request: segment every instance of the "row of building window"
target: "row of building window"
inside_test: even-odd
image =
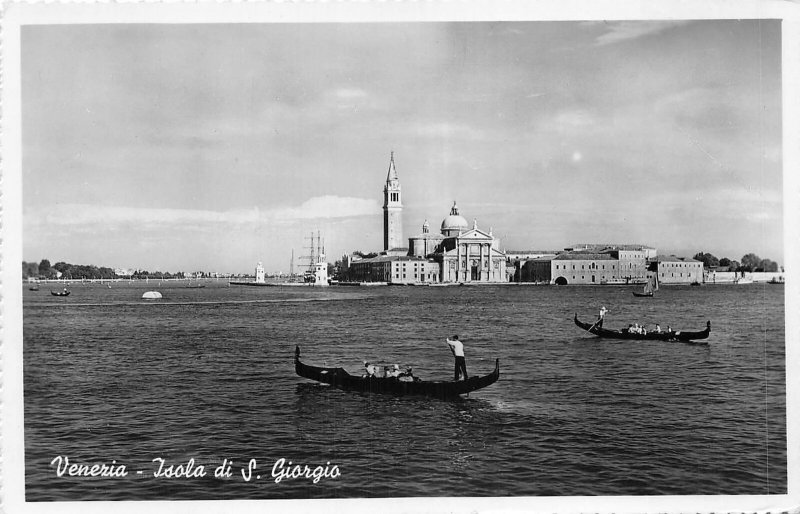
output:
[[[414,273],[414,278],[415,280],[421,278],[426,278],[426,274],[420,274]],[[394,277],[396,279],[400,279],[401,277],[399,273],[396,273]],[[433,279],[434,275],[435,274],[428,274],[427,277],[429,279]],[[402,277],[404,279],[406,278],[406,274],[404,273],[403,272]]]
[[[594,263],[590,265],[589,269],[601,269]],[[554,268],[558,270],[560,265],[557,264]],[[611,269],[616,269],[615,265],[611,265]],[[563,269],[567,270],[567,265],[564,265]],[[572,265],[572,269],[576,269],[576,265]],[[581,265],[581,269],[585,269],[585,265]],[[605,270],[605,265],[602,265],[602,269]]]

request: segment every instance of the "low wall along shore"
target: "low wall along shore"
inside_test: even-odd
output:
[[[769,282],[773,280],[782,282],[785,278],[785,272],[746,272],[742,273],[736,272],[712,272],[705,273],[705,283],[710,284],[717,284],[734,283],[738,279],[742,278],[751,280],[754,282]]]

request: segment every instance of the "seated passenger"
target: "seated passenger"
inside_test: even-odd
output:
[[[366,361],[364,361],[364,364],[366,373],[364,377],[366,378],[371,377],[375,377],[377,373],[377,366],[373,365]]]
[[[398,369],[398,374],[397,376],[400,381],[406,382],[410,382],[414,381],[413,372],[412,368],[410,367],[409,367],[405,369],[407,370],[400,372]]]
[[[400,376],[400,370],[399,365],[395,364],[392,366],[386,366],[385,369],[386,377],[391,378],[396,378]]]

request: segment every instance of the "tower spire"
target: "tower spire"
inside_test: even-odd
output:
[[[387,177],[387,182],[399,180],[397,174],[393,156],[395,152],[391,151],[390,156],[390,160],[388,172]]]
[[[390,162],[386,182],[384,188],[384,250],[386,251],[403,246],[402,239],[402,210],[401,187],[394,160],[394,152],[390,152]]]

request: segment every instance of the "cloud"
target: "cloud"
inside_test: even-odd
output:
[[[637,39],[648,36],[654,35],[679,26],[689,23],[688,21],[623,21],[619,22],[606,22],[592,23],[593,27],[600,23],[607,28],[606,32],[597,37],[595,40],[595,46],[603,46],[629,40]]]
[[[282,220],[292,220],[326,218],[343,218],[380,215],[381,209],[377,201],[373,199],[352,198],[327,195],[309,199],[298,207],[278,210],[273,212],[270,217]]]
[[[723,187],[719,183],[716,187],[695,193],[696,207],[681,203],[681,191],[676,191],[662,195],[659,203],[672,206],[676,210],[681,210],[689,214],[699,211],[704,213],[704,217],[712,224],[723,222],[734,223],[741,221],[757,223],[768,222],[776,222],[782,219],[783,196],[781,191],[765,188],[758,188],[738,186]]]
[[[347,99],[362,98],[368,96],[365,90],[354,88],[341,88],[334,91],[333,94],[335,96],[342,99]]]
[[[374,108],[376,99],[371,97],[366,90],[359,88],[355,88],[339,87],[341,88],[330,89],[324,92],[323,99],[323,104],[319,105],[316,111],[319,115],[320,110],[331,109],[337,111],[357,109]]]
[[[197,229],[223,227],[230,225],[255,225],[276,222],[286,223],[296,221],[319,219],[348,218],[380,215],[380,206],[376,200],[349,197],[323,196],[309,199],[297,206],[264,210],[255,207],[251,209],[234,209],[222,211],[104,206],[81,204],[62,204],[50,207],[42,211],[33,211],[25,214],[27,223],[37,225],[95,229],[105,227],[112,229],[128,226],[142,228],[175,227],[185,229]]]
[[[418,123],[412,124],[409,128],[409,133],[417,136],[429,138],[434,137],[438,137],[448,139],[475,140],[482,140],[485,136],[484,131],[476,129],[468,125],[448,122],[444,121],[438,121],[427,123]]]
[[[548,116],[544,116],[536,121],[537,130],[544,135],[576,136],[583,134],[596,132],[600,119],[594,114],[584,109],[576,108],[574,109],[565,109]]]

